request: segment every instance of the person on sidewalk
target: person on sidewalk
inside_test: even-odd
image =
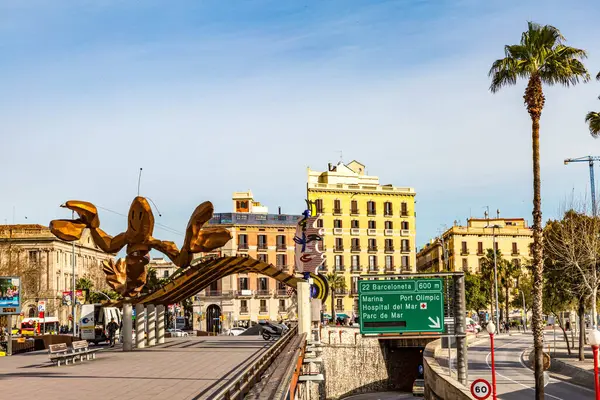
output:
[[[113,317],[110,322],[107,326],[107,331],[108,331],[110,347],[114,347],[115,343],[115,335],[118,328],[118,326]]]

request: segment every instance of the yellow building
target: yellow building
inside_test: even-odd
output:
[[[444,271],[447,267],[452,271],[458,271],[462,270],[474,273],[481,272],[481,261],[485,256],[487,250],[493,248],[494,235],[497,248],[505,259],[520,265],[524,265],[530,257],[530,246],[533,241],[532,231],[527,225],[526,221],[521,218],[514,218],[476,219],[472,218],[467,220],[467,226],[461,226],[455,225],[443,233],[441,237],[433,239],[417,253],[417,271],[422,272],[428,271],[435,272]],[[443,256],[442,242],[447,252],[448,264],[446,267]]]
[[[360,274],[389,274],[405,272],[414,272],[416,266],[414,189],[407,187],[395,187],[391,185],[380,185],[378,177],[366,175],[364,165],[355,160],[346,165],[341,162],[334,166],[330,164],[327,171],[321,172],[308,169],[308,179],[307,188],[309,200],[314,201],[318,212],[322,217],[318,222],[324,229],[324,251],[327,260],[320,270],[325,274],[332,273],[340,274],[345,278],[347,291],[336,293],[335,305],[336,313],[352,316],[358,310],[357,281]],[[324,310],[331,310],[331,298],[324,303]]]

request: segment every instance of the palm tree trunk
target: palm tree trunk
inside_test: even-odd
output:
[[[331,315],[332,318],[331,323],[335,324],[336,322],[335,302],[335,287],[332,287],[331,290],[331,302],[332,306]]]
[[[505,288],[506,292],[505,303],[505,319],[508,324],[510,324],[509,311],[509,284],[507,283]]]
[[[532,247],[533,257],[533,315],[532,328],[534,340],[534,361],[535,395],[536,400],[544,400],[543,359],[543,317],[543,246],[541,200],[540,146],[539,122],[544,104],[541,78],[535,75],[530,78],[524,97],[525,102],[532,121],[532,150],[533,172],[533,243]]]
[[[578,310],[577,315],[578,313],[579,327],[579,338],[578,353],[579,361],[584,361],[585,359],[584,347],[585,343],[585,336],[586,330],[584,313],[585,315],[585,298],[581,297],[579,300]]]

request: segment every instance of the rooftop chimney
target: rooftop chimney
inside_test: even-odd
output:
[[[330,163],[328,163],[328,171],[332,171],[332,164]]]
[[[281,215],[281,206],[279,206],[278,209],[278,214]]]

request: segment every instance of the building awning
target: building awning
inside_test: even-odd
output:
[[[297,288],[297,283],[303,280],[293,276],[270,264],[248,257],[220,257],[206,260],[187,268],[184,273],[156,291],[148,294],[129,299],[132,304],[161,304],[166,305],[180,302],[195,295],[215,282],[227,276],[243,272],[259,273],[273,278],[293,288]],[[122,307],[123,300],[102,302],[106,306]]]
[[[268,320],[270,319],[269,315],[259,315],[258,318],[258,320]]]
[[[250,320],[250,316],[248,315],[240,315],[238,318],[238,320],[244,321],[246,320]]]

